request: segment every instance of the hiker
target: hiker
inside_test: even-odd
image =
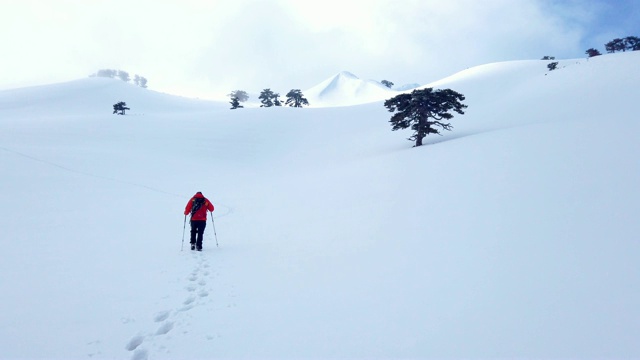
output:
[[[185,208],[184,215],[191,214],[190,222],[191,228],[190,238],[191,250],[202,251],[202,245],[204,229],[205,229],[207,221],[207,211],[214,212],[214,207],[210,201],[204,197],[201,192],[197,192],[188,202]]]

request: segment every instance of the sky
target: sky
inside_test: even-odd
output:
[[[4,51],[0,60],[5,70],[0,75],[0,89],[67,81],[89,76],[101,69],[117,69],[147,77],[149,89],[190,97],[219,98],[238,88],[255,94],[266,88],[285,94],[291,89],[308,89],[342,71],[350,71],[362,79],[389,80],[399,86],[413,83],[426,84],[470,67],[492,62],[540,58],[547,55],[562,59],[585,57],[585,50],[593,47],[604,53],[604,44],[617,37],[640,36],[640,2],[633,0],[489,0],[480,2],[475,0],[325,0],[321,1],[271,0],[162,0],[0,0],[0,43]]]

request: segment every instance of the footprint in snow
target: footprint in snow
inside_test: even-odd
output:
[[[141,349],[136,349],[131,359],[134,360],[147,360],[148,358],[148,354],[147,350]]]
[[[164,323],[157,329],[156,334],[157,335],[164,335],[171,331],[173,329],[174,325],[174,323],[170,321],[168,321]]]
[[[193,303],[196,299],[195,297],[191,296],[187,298],[183,303],[185,305],[189,305]]]
[[[158,312],[154,317],[154,321],[156,322],[160,322],[165,320],[169,317],[170,313],[170,311],[160,311],[162,312]]]
[[[194,305],[193,304],[190,304],[186,305],[176,310],[179,312],[185,312],[192,309],[193,307],[194,309]]]
[[[126,350],[131,351],[136,350],[144,341],[145,337],[141,335],[137,335],[132,338],[128,342],[125,347]]]

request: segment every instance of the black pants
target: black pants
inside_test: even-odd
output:
[[[191,230],[190,243],[195,245],[197,249],[202,249],[203,235],[206,225],[206,220],[190,220]]]

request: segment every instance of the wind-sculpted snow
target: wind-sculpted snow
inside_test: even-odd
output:
[[[0,92],[0,203],[0,275],[0,358],[114,359],[253,358],[640,358],[639,257],[640,170],[637,114],[640,51],[585,59],[559,60],[559,69],[549,72],[544,61],[523,61],[481,65],[426,86],[447,87],[466,95],[467,110],[451,119],[453,131],[425,138],[426,145],[413,149],[409,131],[392,132],[382,98],[355,106],[379,89],[346,73],[330,79],[315,95],[352,94],[351,105],[297,109],[285,107],[229,110],[227,104],[172,97],[127,85],[118,80],[94,79]],[[215,204],[214,219],[207,222],[202,253],[189,251],[189,223],[183,212],[187,200],[199,190]],[[111,115],[113,103],[123,100],[132,108],[126,116]]]

